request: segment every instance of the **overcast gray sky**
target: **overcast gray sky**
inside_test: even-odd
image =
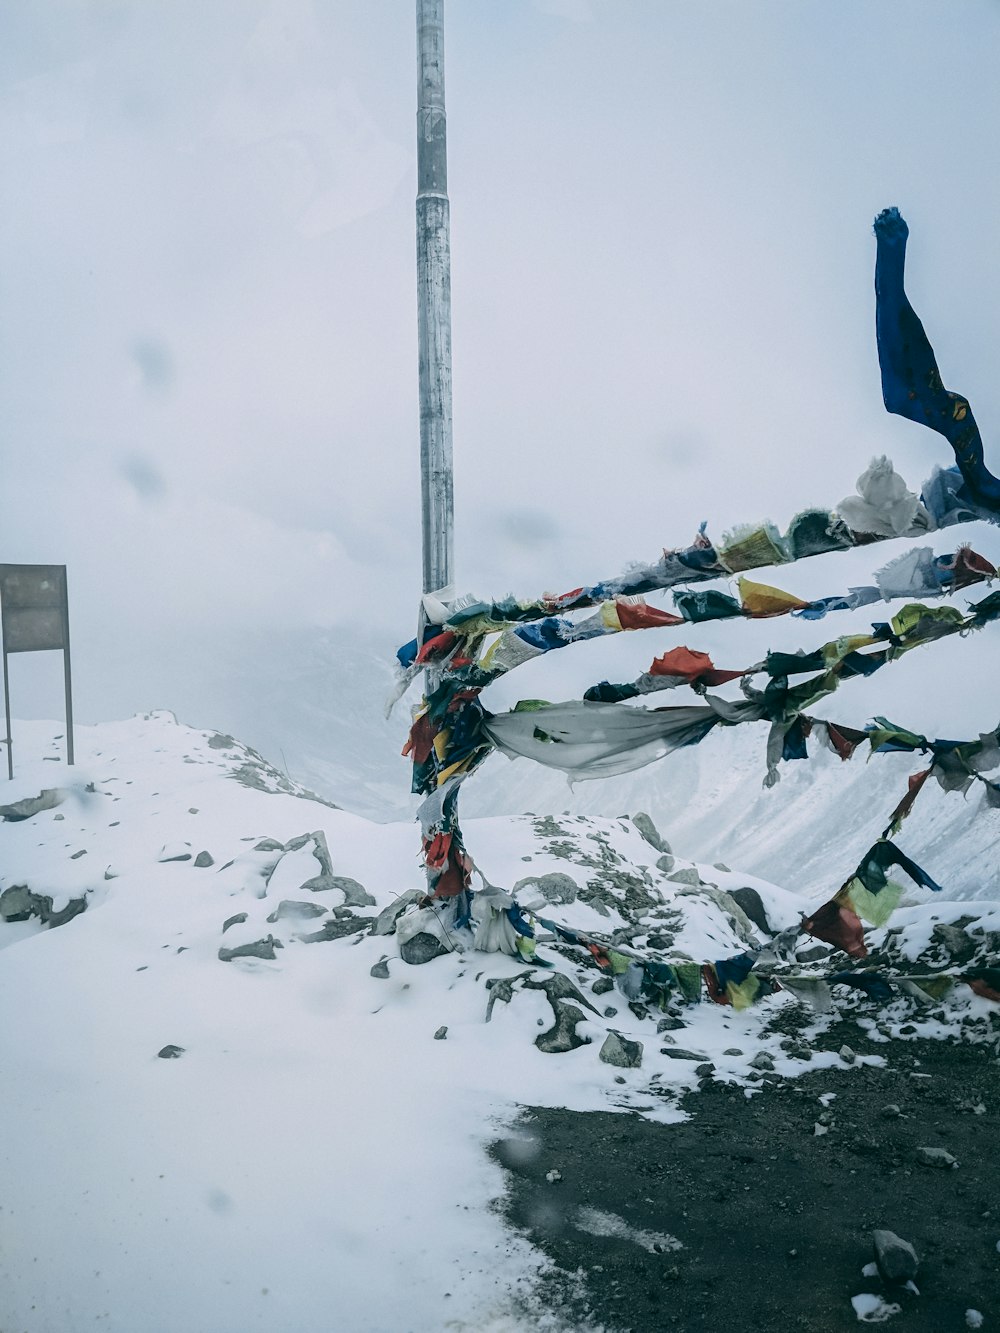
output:
[[[914,488],[948,452],[944,440],[883,412],[873,331],[873,214],[895,202],[911,223],[909,291],[935,345],[946,383],[971,398],[995,470],[1000,470],[1000,274],[997,239],[1000,220],[1000,6],[992,0],[716,0],[447,0],[446,41],[452,219],[458,585],[481,594],[533,594],[592,581],[689,539],[703,517],[714,531],[767,515],[783,526],[799,507],[837,503],[874,454],[888,452]],[[420,574],[413,202],[415,50],[413,0],[6,0],[0,6],[0,246],[0,560],[68,564],[81,716],[93,720],[135,708],[144,672],[233,641],[249,626],[281,632],[348,623],[411,635]],[[867,571],[831,559],[785,572],[782,586],[811,595],[835,593]],[[978,548],[1000,559],[995,531],[975,532]]]

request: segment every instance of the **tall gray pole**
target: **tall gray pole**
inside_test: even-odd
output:
[[[447,178],[443,10],[444,0],[417,0],[418,76],[417,143],[418,189],[416,204],[417,246],[419,383],[421,455],[423,558],[423,589],[426,593],[447,587],[453,579],[452,374],[449,209]]]

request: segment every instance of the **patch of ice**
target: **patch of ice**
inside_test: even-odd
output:
[[[872,1324],[877,1323],[883,1323],[893,1316],[901,1312],[901,1306],[895,1303],[887,1303],[880,1296],[870,1293],[861,1293],[851,1298],[851,1302],[859,1321]]]
[[[661,1253],[683,1249],[682,1242],[672,1235],[654,1232],[632,1227],[621,1218],[613,1214],[590,1208],[580,1208],[576,1213],[575,1225],[577,1229],[597,1237],[609,1237],[629,1241],[652,1253]]]

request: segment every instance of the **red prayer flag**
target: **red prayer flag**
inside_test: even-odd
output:
[[[863,958],[869,953],[864,942],[863,929],[860,917],[848,906],[834,899],[821,906],[811,917],[803,919],[802,930],[813,937],[843,950],[852,957]]]

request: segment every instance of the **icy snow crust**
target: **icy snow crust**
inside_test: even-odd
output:
[[[590,1043],[560,1056],[539,1052],[533,1038],[553,1023],[553,1009],[542,990],[517,990],[486,1019],[487,981],[524,975],[525,964],[501,955],[459,951],[414,968],[399,960],[395,935],[371,935],[371,921],[405,890],[421,888],[417,831],[411,823],[378,825],[318,802],[238,744],[158,714],[77,730],[77,767],[65,768],[55,725],[29,722],[16,727],[17,773],[0,804],[59,788],[62,804],[0,829],[0,892],[21,884],[61,905],[85,897],[88,909],[56,930],[29,919],[0,924],[0,969],[3,1177],[0,1199],[0,1323],[30,1333],[73,1333],[92,1324],[119,1333],[275,1329],[510,1329],[559,1326],[533,1295],[546,1261],[526,1242],[506,1232],[491,1206],[504,1182],[482,1148],[523,1104],[640,1111],[659,1120],[677,1119],[676,1094],[696,1083],[695,1063],[661,1054],[654,1022],[640,1022],[617,991],[594,995],[584,962],[540,947],[594,1007],[577,1029]],[[547,914],[586,931],[628,925],[628,885],[646,886],[675,955],[702,961],[741,952],[747,934],[707,887],[670,881],[656,863],[660,855],[626,819],[541,820],[527,816],[466,821],[468,845],[494,885],[558,871],[578,884],[577,901],[547,907]],[[675,1042],[715,1063],[717,1076],[747,1080],[753,1056],[766,1045],[780,1074],[801,1070],[765,1031],[785,994],[739,1014],[706,1003],[688,1010]],[[693,867],[710,886],[755,886],[776,929],[819,901],[750,877],[677,859],[670,873]],[[921,902],[900,912],[907,951],[927,944],[934,922],[959,916],[961,903]],[[600,1062],[597,1051],[610,1029],[645,1043],[641,1069],[619,1069]],[[219,952],[270,938],[275,957],[220,961]],[[284,900],[322,908],[307,918],[277,911]],[[990,1007],[970,993],[958,1002],[968,1012]],[[839,1060],[827,1052],[812,1059],[810,1070]],[[179,1058],[157,1058],[168,1044],[183,1048]]]

